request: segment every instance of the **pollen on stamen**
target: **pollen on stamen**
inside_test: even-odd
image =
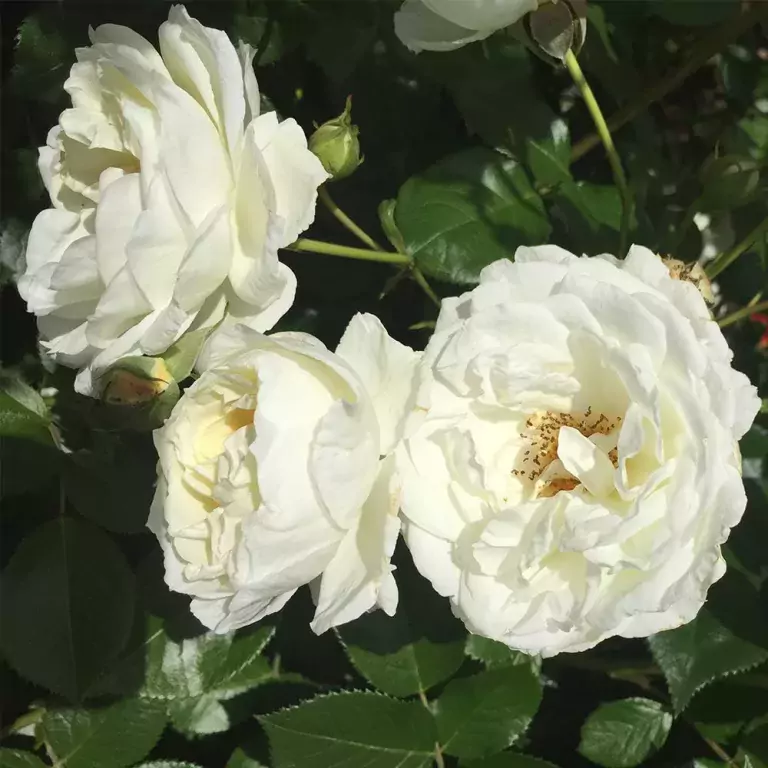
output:
[[[584,412],[570,413],[546,411],[536,413],[526,420],[524,429],[519,435],[526,445],[518,464],[511,472],[513,476],[526,479],[535,485],[543,473],[558,456],[558,444],[560,428],[564,426],[574,428],[587,438],[596,434],[609,435],[619,428],[622,421],[620,416],[610,417],[602,413],[594,413],[590,405]],[[537,492],[537,497],[550,497],[562,490],[572,490],[580,484],[578,479],[570,476],[552,478],[552,479]],[[618,452],[616,447],[607,454],[614,466],[618,466]]]

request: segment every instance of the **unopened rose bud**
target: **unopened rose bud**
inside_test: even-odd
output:
[[[110,368],[102,377],[102,390],[101,399],[110,409],[111,416],[119,422],[120,427],[142,430],[155,428],[164,422],[180,395],[179,387],[162,358],[142,357],[136,356],[123,359]]]
[[[352,174],[363,161],[360,152],[360,147],[358,137],[359,129],[351,122],[351,97],[348,96],[344,112],[337,117],[324,123],[318,127],[309,139],[309,148],[318,158],[327,172],[331,174],[332,180],[342,179]]]
[[[688,263],[669,257],[661,259],[667,267],[672,278],[692,283],[699,291],[707,303],[712,304],[715,300],[710,281],[701,265],[698,262]]]
[[[138,405],[149,402],[162,395],[171,385],[175,383],[164,361],[160,358],[140,357],[130,357],[122,360],[111,368],[104,376],[104,387],[102,393],[102,399],[109,404],[118,405]]]

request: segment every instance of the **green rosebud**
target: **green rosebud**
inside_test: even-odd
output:
[[[359,129],[351,122],[351,97],[347,97],[345,111],[339,116],[320,125],[309,139],[309,148],[318,158],[333,180],[343,179],[352,174],[363,161],[360,152],[360,146],[358,138]]]
[[[179,387],[163,358],[133,356],[118,361],[101,378],[101,400],[109,408],[112,419],[123,428],[142,430],[155,428],[165,421],[180,396]]]

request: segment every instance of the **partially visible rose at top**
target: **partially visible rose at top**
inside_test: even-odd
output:
[[[472,42],[487,38],[496,31],[516,23],[528,13],[534,11],[547,0],[405,0],[395,17],[395,32],[408,48],[416,52],[424,50],[433,51],[450,51]]]
[[[278,259],[278,248],[291,244],[314,219],[317,188],[328,177],[319,161],[308,149],[304,132],[292,118],[279,122],[274,112],[260,114],[259,92],[252,66],[253,48],[243,43],[237,51],[224,32],[204,27],[181,6],[174,6],[159,32],[159,51],[131,29],[108,24],[91,31],[92,46],[80,49],[65,86],[74,106],[64,111],[40,151],[39,168],[54,206],[37,215],[28,241],[26,271],[19,283],[20,293],[37,316],[44,350],[57,362],[80,369],[75,386],[83,394],[98,395],[100,375],[116,361],[129,355],[160,355],[188,332],[238,321],[262,332],[271,328],[293,303],[296,278]]]

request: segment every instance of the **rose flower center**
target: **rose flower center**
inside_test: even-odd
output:
[[[596,413],[589,407],[583,412],[570,413],[547,411],[536,412],[529,417],[519,435],[522,445],[516,466],[512,471],[512,475],[527,483],[532,483],[534,488],[533,497],[550,497],[561,491],[570,491],[580,485],[580,480],[569,473],[558,459],[559,438],[561,427],[571,427],[589,439],[595,435],[610,436],[619,428],[622,420],[620,416],[610,417],[601,413]],[[618,464],[618,454],[616,446],[605,452],[615,468]]]

